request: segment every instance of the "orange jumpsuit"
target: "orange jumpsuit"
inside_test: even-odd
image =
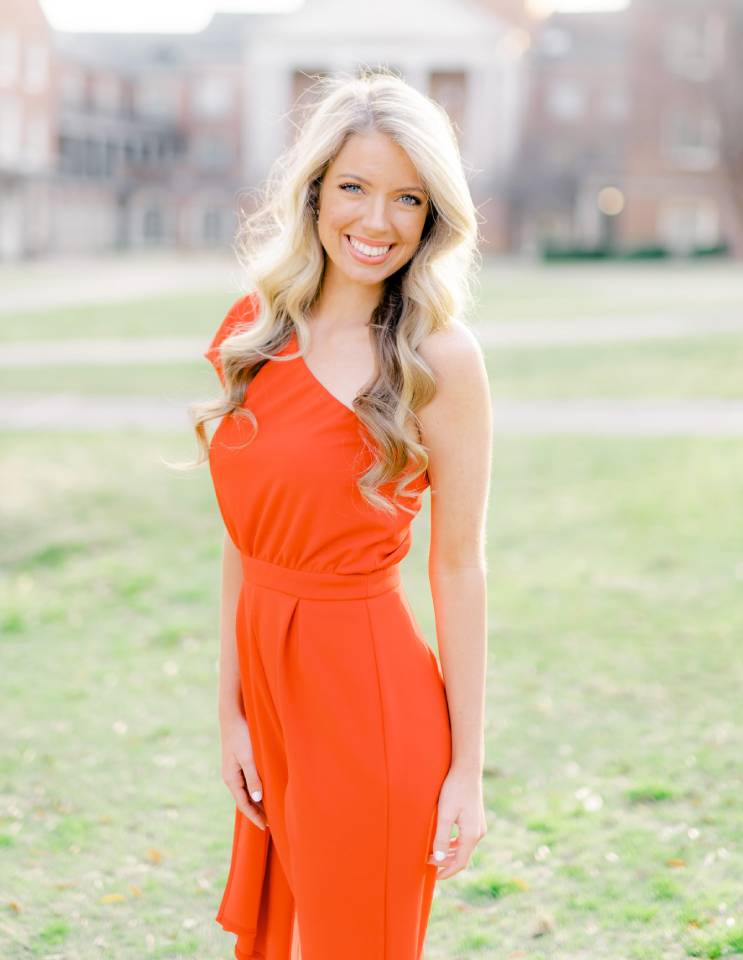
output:
[[[371,454],[362,441],[363,425],[353,410],[330,393],[299,358],[267,361],[247,388],[244,402],[258,418],[257,434],[248,420],[225,415],[211,438],[209,464],[218,506],[228,534],[242,555],[243,579],[236,611],[236,637],[244,708],[259,773],[268,825],[264,832],[236,809],[230,870],[216,921],[236,935],[235,956],[241,960],[420,960],[438,868],[428,863],[436,827],[438,793],[451,761],[451,729],[444,684],[437,658],[424,639],[402,588],[398,564],[410,549],[412,516],[399,508],[391,517],[365,503],[353,480]],[[250,294],[234,303],[205,353],[224,383],[217,347],[237,323],[254,318],[258,300]],[[416,482],[416,497],[402,501],[417,511],[429,479],[425,473]],[[295,332],[280,355],[297,351]],[[389,497],[394,484],[381,488]]]

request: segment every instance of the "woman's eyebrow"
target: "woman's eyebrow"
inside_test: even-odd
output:
[[[370,185],[369,181],[357,174],[353,173],[340,173],[335,176],[339,178],[351,177],[360,181],[365,184]],[[404,191],[417,191],[425,194],[425,190],[419,186],[406,186],[404,187],[400,187],[396,190],[391,192]]]

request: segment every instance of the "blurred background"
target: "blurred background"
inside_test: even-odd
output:
[[[382,62],[446,107],[457,129],[489,253],[596,256],[743,253],[743,134],[739,120],[743,65],[743,10],[738,0],[482,0],[357,4],[312,0],[279,14],[212,9],[208,3],[99,5],[94,9],[73,0],[0,0],[0,259],[14,260],[57,253],[119,251],[154,247],[176,250],[221,249],[231,242],[241,206],[250,206],[250,193],[293,134],[293,107],[313,76]]]
[[[485,791],[489,830],[466,871],[438,885],[429,928],[425,960],[670,960],[743,956],[743,857],[741,853],[743,626],[743,0],[418,0],[241,4],[0,0],[0,855],[0,958],[62,960],[231,957],[231,938],[213,922],[229,866],[233,803],[220,778],[216,707],[221,526],[207,468],[178,474],[164,464],[196,455],[186,405],[215,395],[218,383],[202,353],[244,282],[232,248],[241,212],[249,210],[271,162],[292,139],[297,102],[318,75],[382,63],[443,104],[454,122],[479,216],[484,260],[472,323],[485,355],[493,395],[494,456],[488,531],[489,649]],[[426,570],[430,504],[426,497],[403,570],[408,595],[428,641],[437,648]]]

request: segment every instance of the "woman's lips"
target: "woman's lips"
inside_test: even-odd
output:
[[[344,234],[344,239],[351,255],[359,262],[370,264],[379,264],[384,262],[390,255],[395,245],[391,243],[387,252],[378,256],[370,257],[357,250],[350,241],[350,236]]]

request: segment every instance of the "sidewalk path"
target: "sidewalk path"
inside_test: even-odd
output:
[[[0,264],[0,283],[3,293],[0,303],[0,313],[21,312],[85,304],[106,303],[178,293],[198,293],[241,289],[241,269],[234,256],[201,251],[177,253],[153,250],[91,257],[77,255],[63,256],[31,262]]]
[[[497,346],[531,348],[587,343],[609,343],[703,336],[714,333],[743,331],[743,311],[740,316],[707,317],[703,319],[673,316],[630,316],[592,321],[507,323],[479,325],[473,329],[484,348]],[[149,364],[198,360],[208,344],[209,335],[206,331],[203,338],[113,338],[24,341],[0,344],[0,367],[27,368],[45,366],[98,364],[103,365]]]
[[[203,339],[187,338],[124,338],[70,339],[55,341],[28,341],[0,344],[0,368],[26,368],[52,366],[99,365],[110,366],[124,366],[134,364],[159,364],[163,363],[201,360],[201,356],[208,346],[210,338],[207,334]]]
[[[494,433],[508,435],[556,435],[627,436],[642,437],[683,435],[704,436],[743,436],[743,401],[705,400],[610,401],[603,399],[582,399],[575,401],[560,400],[518,403],[496,400],[493,405]],[[69,393],[0,395],[0,429],[19,430],[29,429],[96,430],[115,428],[141,428],[154,431],[174,431],[191,428],[185,400],[136,396],[117,397],[85,396]]]
[[[530,321],[522,323],[500,323],[487,326],[479,325],[475,329],[482,344],[490,346],[539,347],[545,345],[567,345],[581,343],[605,343],[704,336],[709,334],[743,331],[743,310],[739,315],[694,316],[633,314],[626,316],[603,317],[595,320],[553,321]]]

